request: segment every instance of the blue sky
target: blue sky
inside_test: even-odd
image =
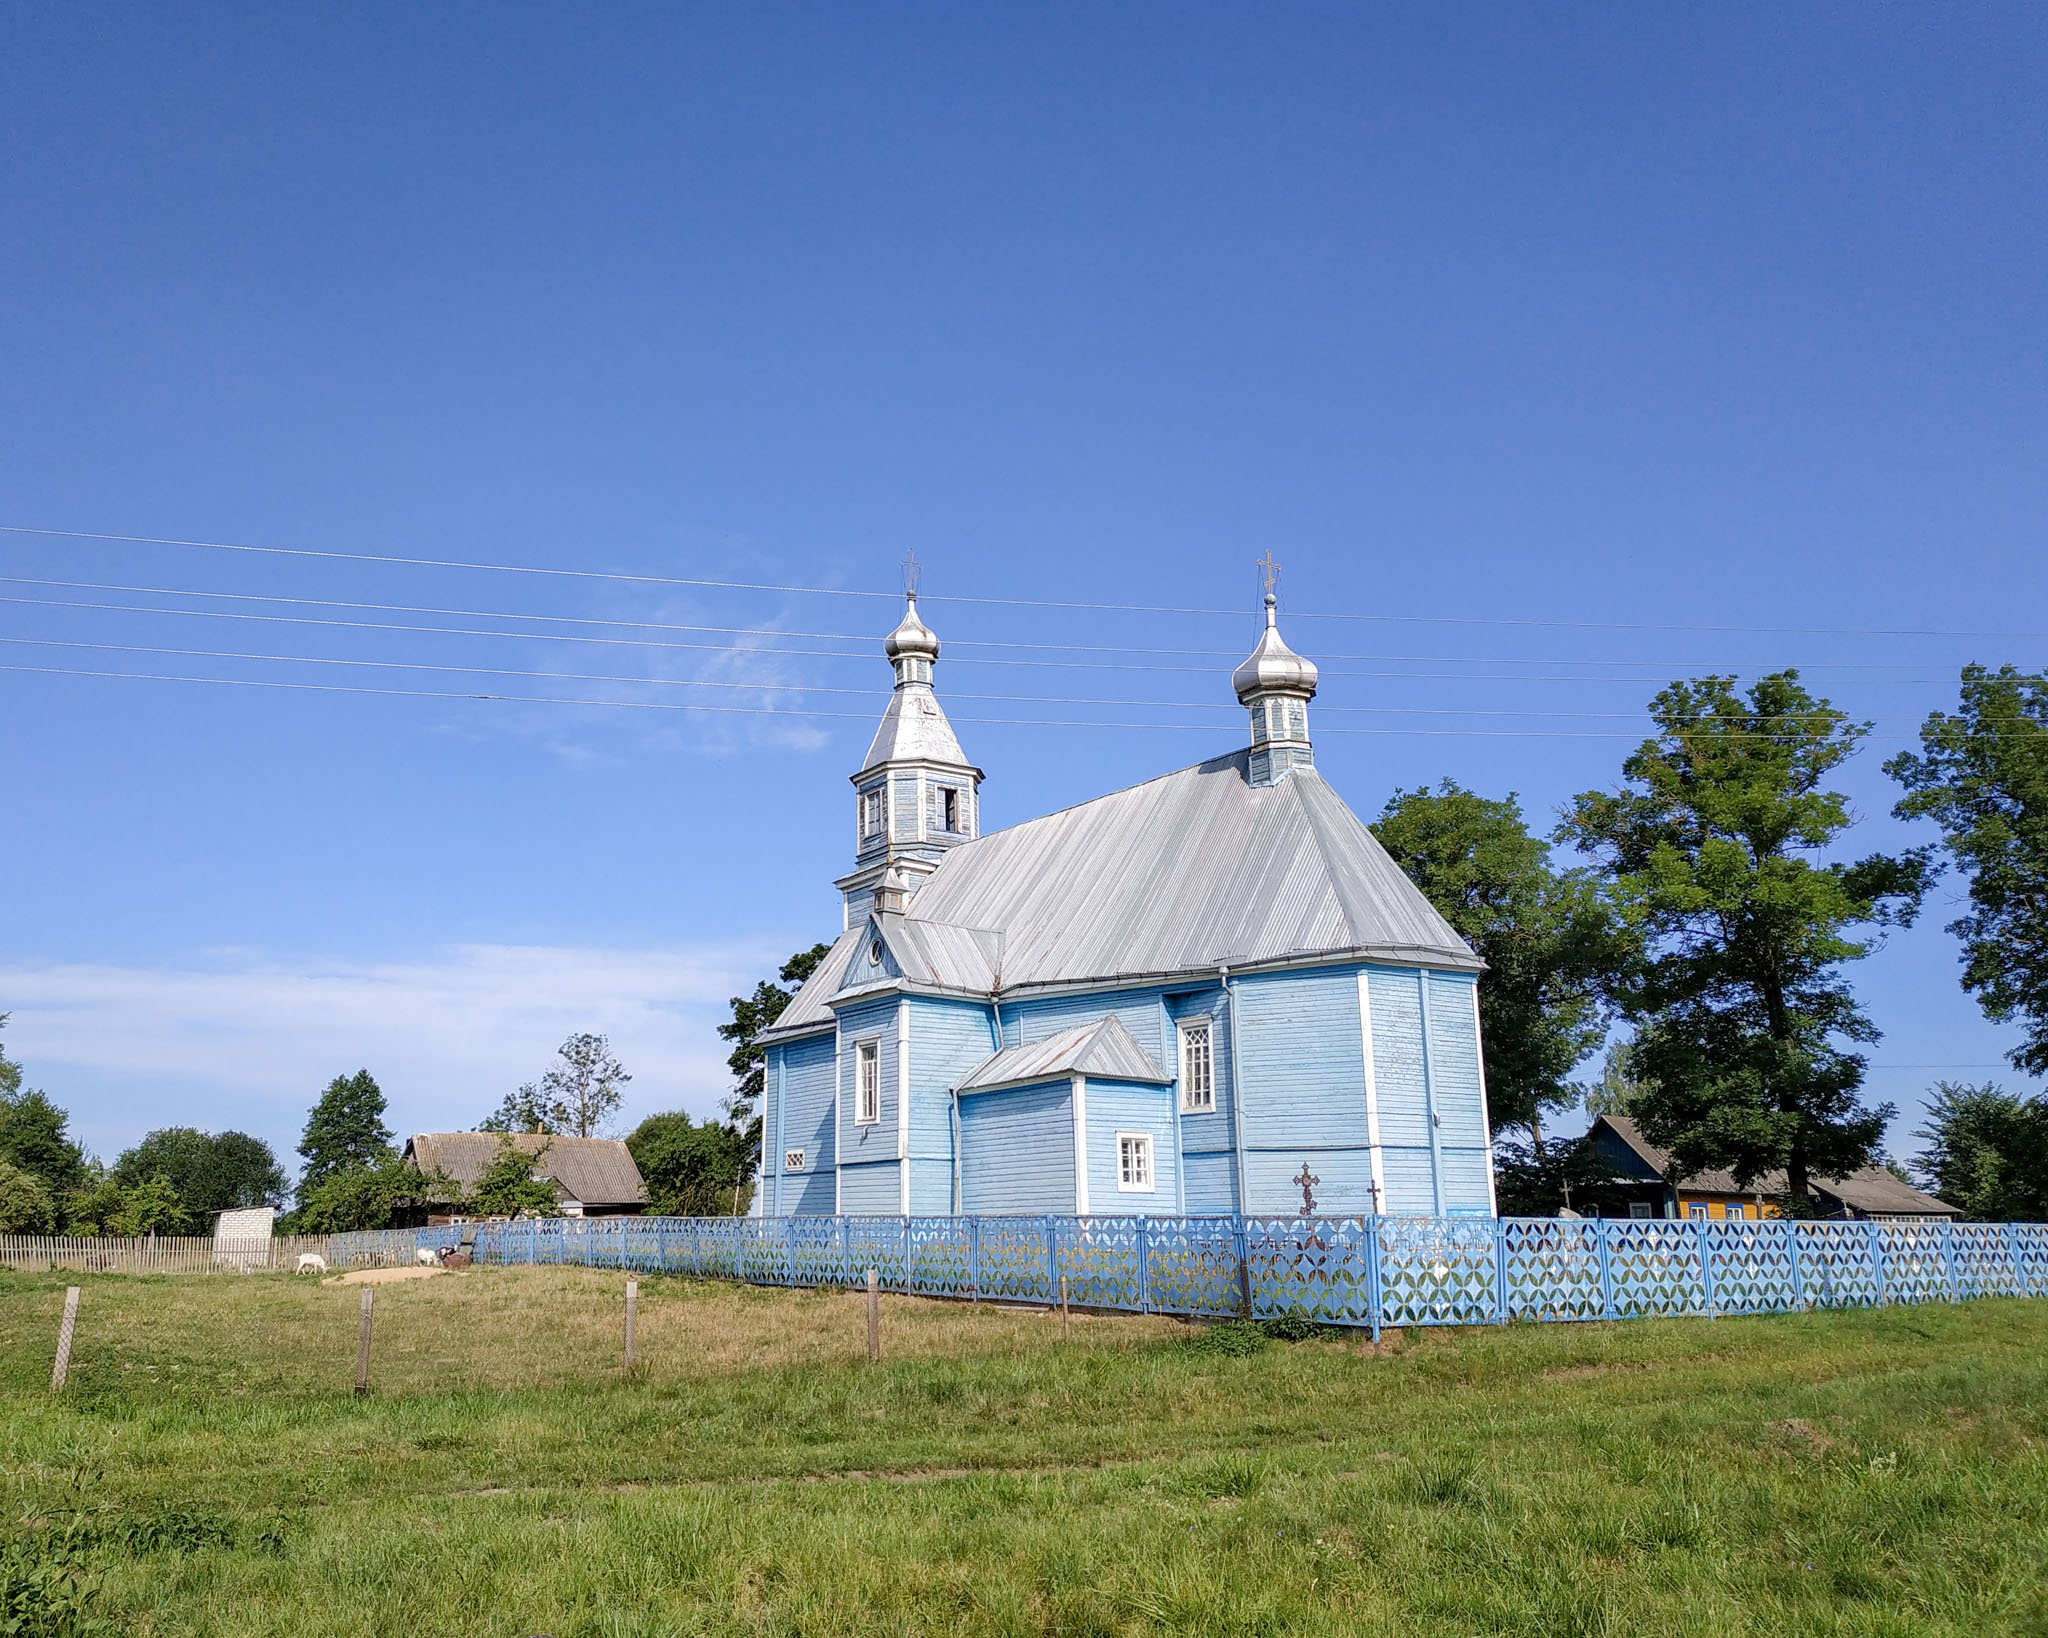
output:
[[[1225,679],[1253,636],[1254,559],[1280,559],[1290,639],[1324,665],[1317,754],[1327,777],[1368,818],[1394,789],[1450,775],[1548,818],[1574,791],[1613,783],[1654,689],[1674,676],[1794,664],[1877,733],[1845,778],[1863,817],[1854,852],[1904,843],[1878,763],[1952,695],[1962,661],[2048,664],[2048,21],[2030,7],[1375,9],[1351,7],[118,7],[14,6],[0,23],[0,524],[78,534],[0,533],[0,665],[0,732],[0,997],[10,1047],[107,1156],[155,1124],[240,1125],[289,1150],[320,1083],[367,1065],[405,1130],[473,1124],[575,1027],[606,1029],[634,1074],[631,1111],[716,1105],[723,998],[835,925],[855,768],[889,682],[877,650],[906,551],[922,560],[948,708],[986,773],[987,824],[1013,822],[1232,747],[1241,735]],[[1954,885],[1855,976],[1885,1036],[1869,1086],[1908,1111],[1937,1074],[1988,1079],[2009,1041],[1955,985]],[[322,684],[321,690],[80,676],[73,671]],[[381,557],[578,571],[540,575],[367,561]],[[518,705],[483,693],[613,701]]]

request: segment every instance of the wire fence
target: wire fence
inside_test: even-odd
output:
[[[140,1274],[184,1274],[293,1272],[304,1255],[319,1257],[330,1270],[396,1266],[414,1261],[421,1246],[439,1247],[441,1231],[387,1230],[324,1236],[277,1236],[266,1239],[236,1240],[202,1236],[146,1236],[137,1238],[37,1236],[0,1236],[0,1267],[25,1271],[68,1271]]]
[[[885,1289],[921,1296],[1052,1305],[1063,1296],[1087,1308],[1205,1317],[1301,1317],[1341,1326],[1465,1325],[1779,1312],[2048,1293],[2048,1224],[1961,1224],[1911,1219],[1848,1222],[1364,1217],[844,1217],[524,1219],[474,1226],[474,1251],[479,1262],[603,1267],[799,1287],[860,1285],[873,1267]],[[420,1245],[454,1246],[460,1228],[418,1230]]]

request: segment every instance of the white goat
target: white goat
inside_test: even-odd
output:
[[[422,1247],[417,1250],[416,1259],[419,1265],[432,1267],[439,1266],[439,1255],[434,1249]]]
[[[324,1257],[316,1253],[307,1252],[299,1254],[296,1260],[295,1274],[311,1273],[323,1276],[328,1273],[328,1265]]]

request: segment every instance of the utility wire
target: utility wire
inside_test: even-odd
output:
[[[164,546],[286,557],[695,588],[894,600],[900,594],[862,589],[712,579],[284,547],[0,524],[0,532],[43,537]],[[1668,622],[1618,622],[1350,613],[1291,609],[1289,618],[1412,624],[1583,630],[1643,630],[1758,634],[2038,640],[2048,632],[1984,632],[1928,628],[1780,627]],[[965,605],[1063,609],[1096,612],[1214,616],[1244,619],[1253,611],[1192,606],[1122,604],[926,593],[925,601]]]

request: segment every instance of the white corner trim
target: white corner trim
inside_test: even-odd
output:
[[[1090,1214],[1090,1206],[1087,1159],[1087,1123],[1084,1075],[1076,1073],[1071,1076],[1071,1100],[1074,1130],[1074,1151],[1076,1179],[1076,1214],[1084,1216]]]
[[[896,1021],[897,1063],[897,1152],[899,1167],[899,1197],[901,1215],[910,1214],[910,1058],[910,1021],[907,1001],[899,1000]]]
[[[1385,1213],[1386,1196],[1373,1038],[1369,977],[1362,967],[1357,976],[1364,1072],[1364,1085],[1371,1184],[1375,1213]]]
[[[1481,1139],[1486,1157],[1486,1171],[1489,1193],[1489,1211],[1495,1218],[1499,1216],[1491,1146],[1490,1110],[1488,1105],[1484,1062],[1484,1044],[1482,1035],[1477,982],[1471,986],[1473,1012],[1474,1040],[1481,1108]]]
[[[834,1053],[833,1132],[835,1203],[835,1216],[843,1215],[843,1158],[846,1142],[842,1097],[844,1063],[842,1033],[835,1015],[833,1033]]]

